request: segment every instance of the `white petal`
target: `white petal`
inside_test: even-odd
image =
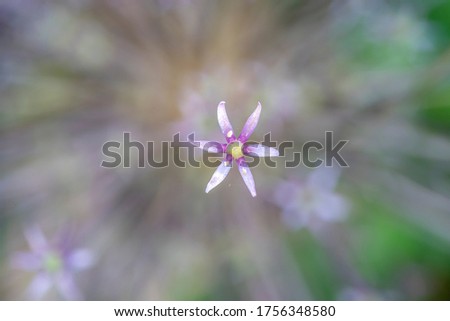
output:
[[[31,299],[38,300],[42,298],[49,289],[51,287],[52,283],[51,278],[46,274],[41,273],[43,274],[38,274],[32,281],[27,290],[28,295]]]
[[[254,156],[263,157],[275,157],[279,156],[279,152],[277,149],[260,144],[256,144],[258,145],[250,145],[246,146],[246,152]]]
[[[94,262],[94,257],[93,252],[87,249],[76,249],[68,258],[68,264],[72,269],[77,270],[83,270],[88,268],[92,266]]]
[[[224,161],[219,166],[214,173],[212,177],[207,185],[205,192],[207,193],[218,185],[225,179],[229,172],[231,168],[231,163],[228,161]]]
[[[256,192],[255,183],[251,172],[247,164],[243,161],[238,165],[239,171],[248,189],[253,197],[256,197]]]
[[[239,138],[240,141],[243,142],[247,141],[249,137],[250,137],[257,125],[260,117],[261,109],[261,105],[259,101],[257,107],[255,110],[249,117],[246,122],[240,135]]]
[[[223,101],[219,103],[217,112],[218,116],[218,122],[222,132],[228,142],[235,140],[235,135],[231,124],[228,118],[225,106],[225,102]]]

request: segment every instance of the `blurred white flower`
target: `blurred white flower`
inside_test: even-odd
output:
[[[338,170],[330,168],[320,168],[313,171],[304,182],[293,180],[285,181],[279,184],[275,193],[275,203],[282,208],[282,217],[283,221],[289,228],[298,229],[305,227],[315,230],[319,229],[324,223],[341,221],[346,218],[349,210],[349,203],[343,196],[334,191],[340,174]]]
[[[34,226],[25,230],[25,236],[29,244],[31,252],[16,252],[11,261],[13,267],[21,270],[34,272],[35,275],[27,290],[27,296],[31,299],[40,299],[54,286],[65,300],[81,300],[82,296],[76,284],[74,277],[76,272],[87,269],[93,264],[94,258],[92,252],[86,249],[74,249],[68,244],[63,243],[61,246],[55,246],[49,243],[43,234],[40,228]]]

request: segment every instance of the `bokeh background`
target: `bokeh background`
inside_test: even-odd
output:
[[[450,2],[441,0],[402,0],[267,0],[227,1],[167,0],[152,1],[124,0],[75,1],[1,0],[0,9],[0,298],[4,300],[31,299],[149,300],[450,300]],[[264,110],[252,140],[260,140],[268,131],[276,141],[293,140],[298,151],[306,140],[324,141],[325,131],[333,131],[336,139],[349,140],[342,153],[350,167],[312,170],[302,166],[286,170],[281,159],[276,169],[261,165],[253,169],[258,196],[252,199],[235,168],[221,185],[206,195],[204,189],[215,169],[170,166],[163,169],[137,168],[138,156],[132,153],[131,168],[102,169],[102,144],[112,140],[121,141],[123,132],[130,132],[133,140],[169,142],[174,134],[195,132],[198,139],[221,139],[216,116],[217,103],[225,99],[229,116],[237,132],[260,100]]]

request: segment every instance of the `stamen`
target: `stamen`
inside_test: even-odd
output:
[[[231,148],[230,149],[231,154],[234,159],[238,159],[244,156],[242,149],[242,147],[240,143],[236,142],[230,145]]]

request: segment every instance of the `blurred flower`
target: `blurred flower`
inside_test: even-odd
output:
[[[93,263],[93,255],[91,251],[86,249],[74,249],[68,244],[57,246],[50,244],[43,234],[39,227],[36,226],[26,229],[25,235],[31,250],[30,252],[19,252],[14,255],[12,259],[12,267],[26,271],[31,271],[36,273],[27,291],[28,296],[33,299],[41,299],[49,290],[54,285],[63,298],[69,300],[80,300],[82,296],[75,282],[74,276],[76,272],[89,268]]]
[[[248,155],[260,157],[271,156],[280,156],[276,149],[259,144],[246,144],[258,123],[261,111],[261,105],[258,101],[257,107],[247,120],[240,135],[237,139],[234,132],[226,112],[225,103],[223,100],[218,106],[218,121],[222,132],[227,142],[226,144],[221,144],[211,141],[195,141],[200,144],[197,146],[210,152],[226,153],[226,157],[216,170],[208,184],[205,191],[207,193],[221,183],[227,176],[231,168],[233,159],[236,161],[240,173],[248,189],[254,198],[256,195],[255,183],[248,165],[245,160],[244,155]]]
[[[345,198],[334,191],[336,185],[339,177],[339,171],[331,168],[321,168],[313,171],[303,183],[296,180],[286,181],[279,184],[276,190],[275,201],[282,209],[282,217],[285,224],[291,228],[296,229],[307,227],[313,230],[317,230],[325,222],[335,222],[340,221],[346,218],[349,208],[349,204]]]

